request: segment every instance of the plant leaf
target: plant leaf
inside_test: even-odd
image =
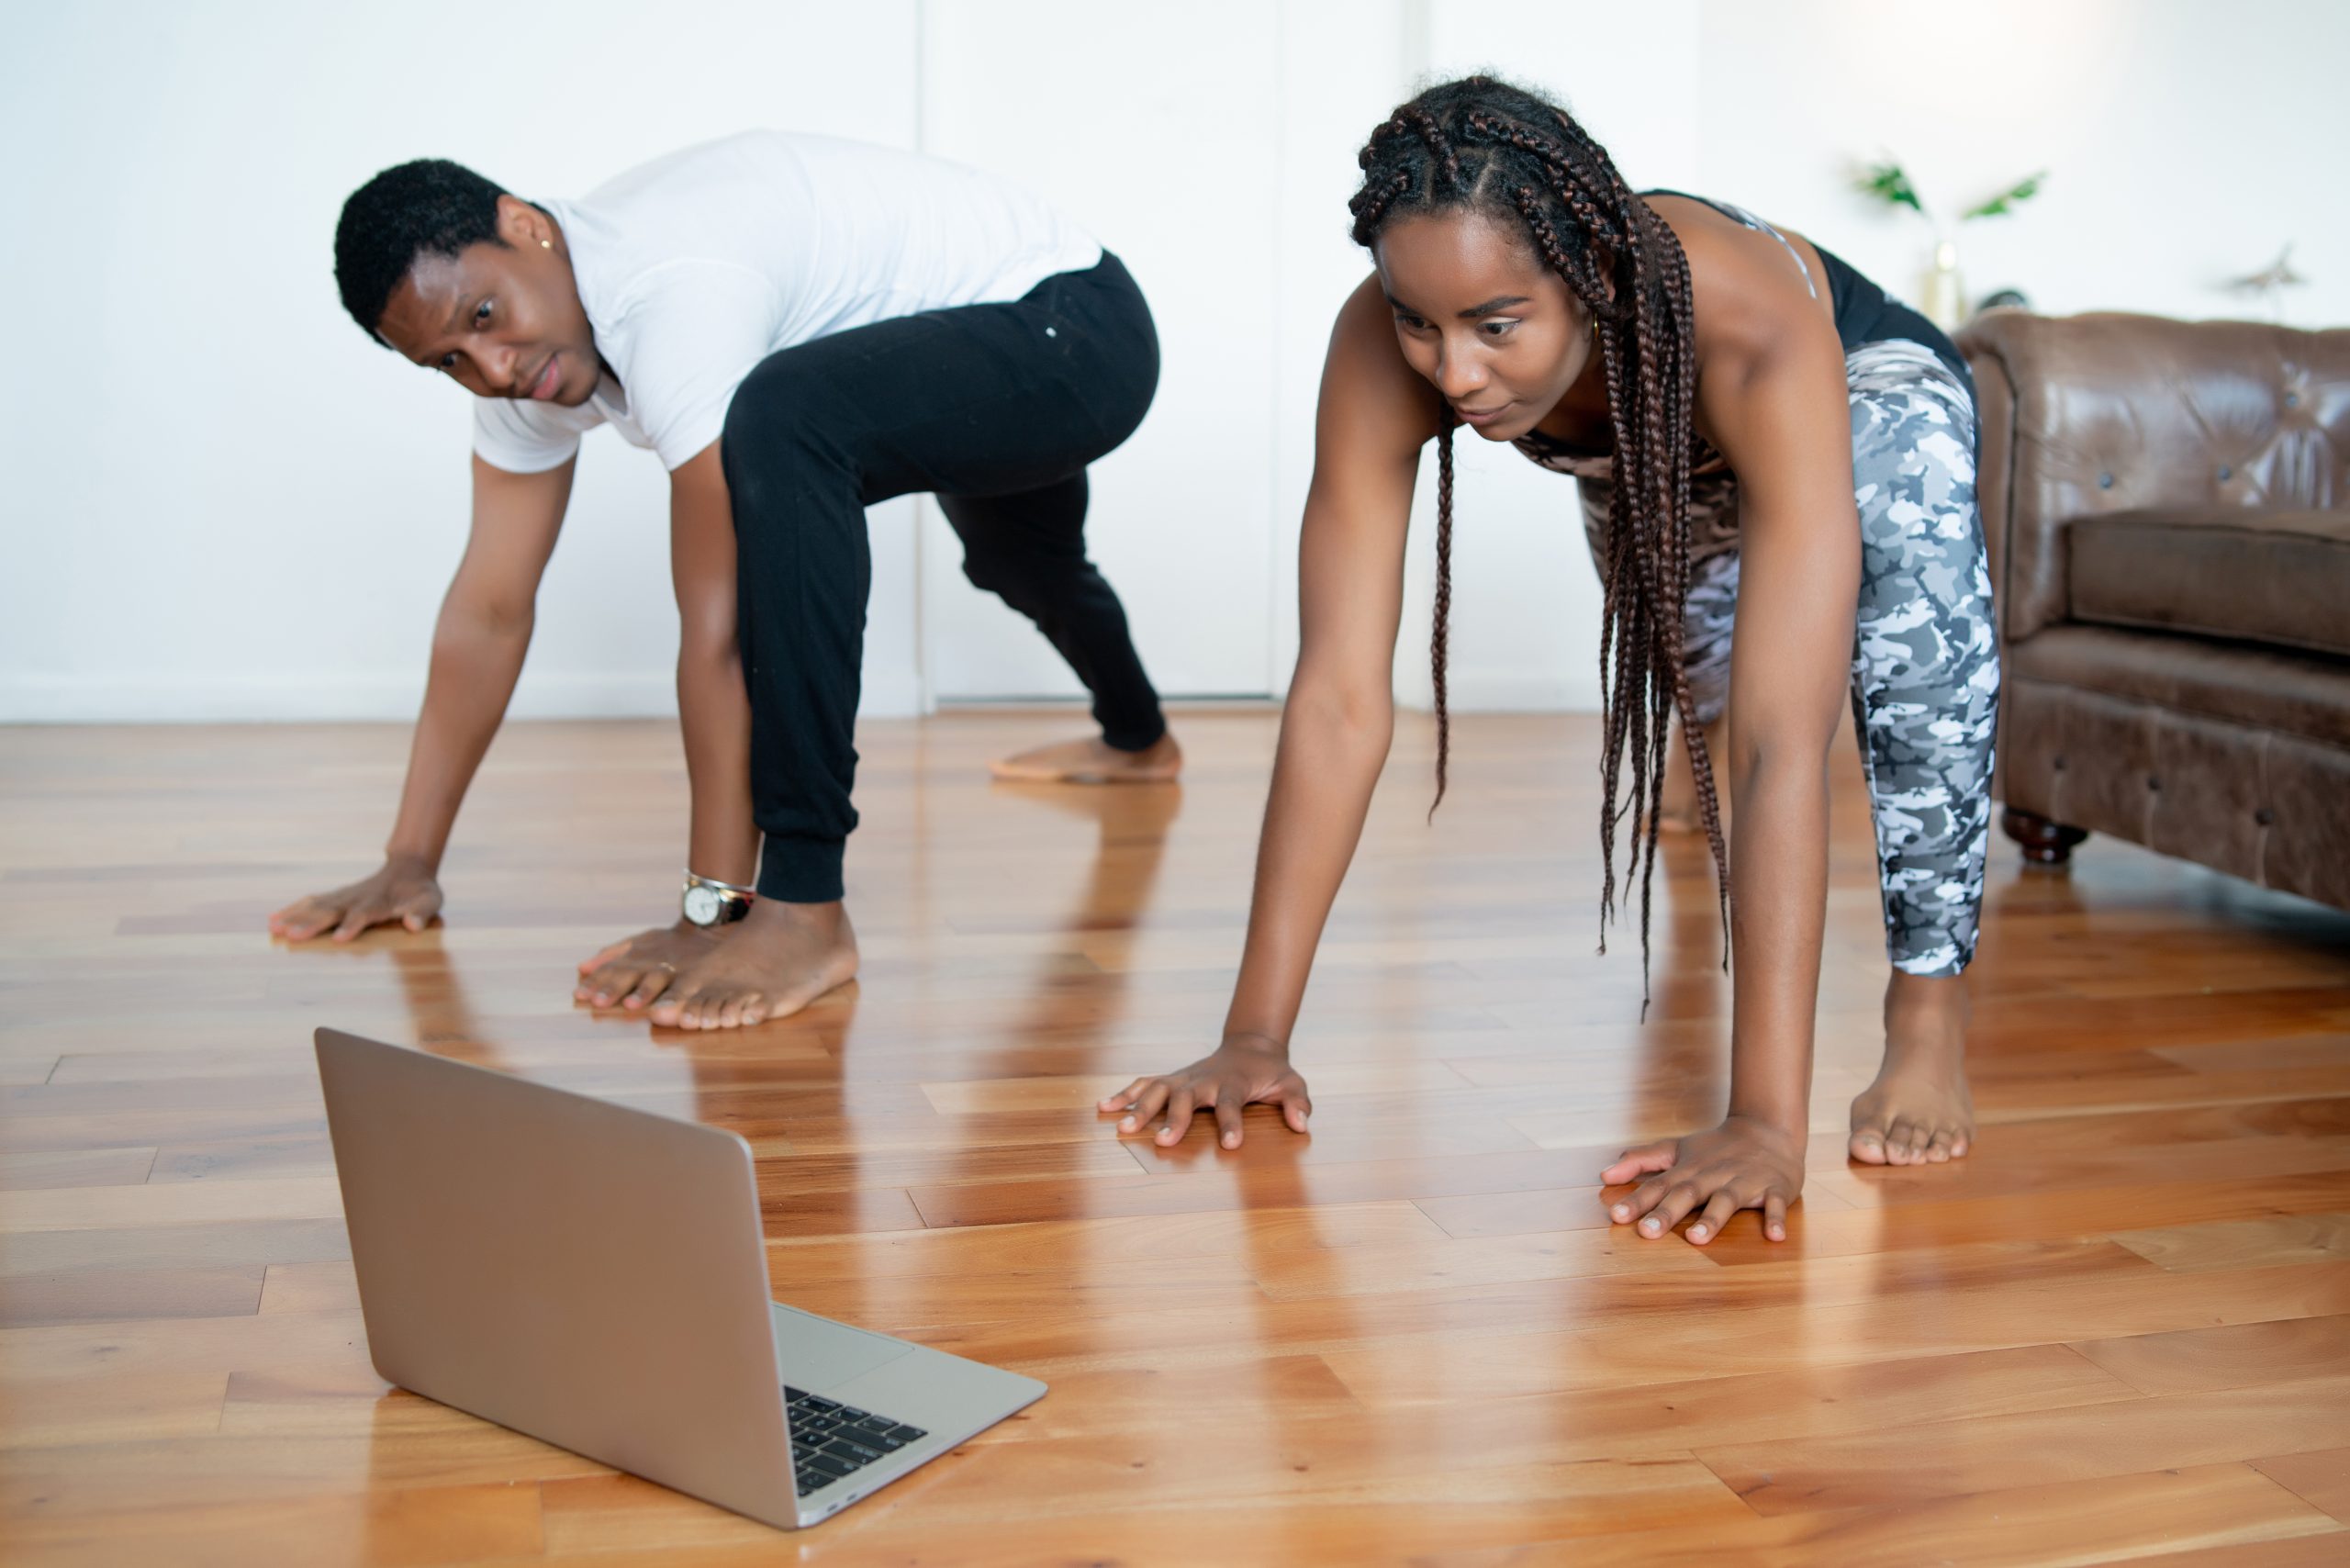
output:
[[[1885,161],[1865,165],[1856,181],[1856,187],[1863,193],[1874,196],[1889,206],[1908,207],[1924,216],[1925,210],[1907,174],[1897,162]]]
[[[2048,172],[2043,170],[2026,177],[2005,191],[1990,197],[1964,212],[1961,218],[1962,222],[1977,218],[2009,215],[2014,207],[2036,196]]]

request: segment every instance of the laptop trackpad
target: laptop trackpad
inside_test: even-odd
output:
[[[911,1352],[915,1347],[904,1341],[861,1330],[778,1304],[771,1304],[779,1370],[787,1384],[816,1394],[845,1383]]]

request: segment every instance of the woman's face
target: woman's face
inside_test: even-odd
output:
[[[499,242],[472,244],[454,257],[421,254],[389,299],[378,325],[378,335],[412,362],[447,375],[477,397],[545,400],[566,406],[583,405],[594,392],[602,370],[561,235],[547,215],[512,196],[498,197]]]
[[[1537,258],[1525,236],[1482,214],[1456,211],[1399,218],[1382,230],[1373,249],[1378,274],[1393,311],[1398,342],[1408,364],[1439,391],[1465,422],[1488,441],[1508,441],[1525,434],[1558,404],[1593,356],[1589,314],[1558,274]]]

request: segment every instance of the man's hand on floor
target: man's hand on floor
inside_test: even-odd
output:
[[[345,943],[373,926],[398,922],[410,931],[420,930],[436,915],[442,904],[442,895],[433,873],[420,862],[392,859],[370,877],[333,890],[303,898],[272,914],[268,923],[272,935],[291,941],[304,941],[331,930],[332,940]]]

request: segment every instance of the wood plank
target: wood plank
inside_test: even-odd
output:
[[[2151,1395],[2118,1406],[2053,1410],[1907,1425],[1895,1433],[1791,1439],[1697,1450],[1699,1458],[1760,1514],[1774,1514],[1897,1504],[2060,1480],[2089,1480],[2164,1468],[2185,1468],[2224,1462],[2223,1455],[2295,1452],[2350,1445],[2350,1374],[2208,1392]]]
[[[2274,1455],[2251,1462],[2254,1468],[2344,1524],[2350,1525],[2350,1446],[2313,1451]]]
[[[2074,1343],[2073,1349],[2136,1388],[2153,1394],[2249,1387],[2350,1373],[2350,1315],[2275,1320]]]

